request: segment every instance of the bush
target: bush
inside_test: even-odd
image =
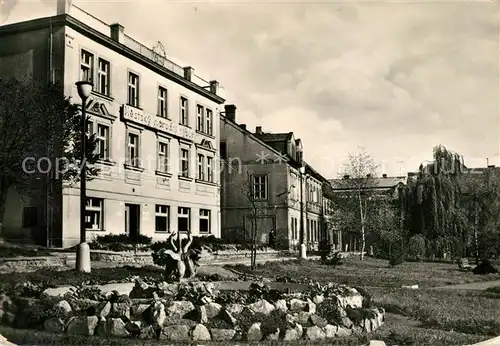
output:
[[[123,251],[131,251],[137,249],[137,245],[140,248],[149,247],[152,242],[152,238],[144,235],[139,235],[131,237],[127,234],[123,233],[118,235],[112,234],[108,234],[96,237],[93,241],[89,243],[90,248],[94,250],[104,250],[120,252]]]
[[[322,260],[322,264],[329,265],[335,267],[338,265],[343,265],[341,253],[340,252],[336,252],[332,254],[324,258],[326,259]]]
[[[483,275],[490,274],[494,274],[498,273],[498,270],[493,266],[489,260],[483,260],[478,266],[473,269],[473,273],[476,274]]]
[[[408,246],[408,252],[409,256],[419,261],[425,257],[426,251],[426,241],[425,239],[422,235],[418,234],[409,239]]]

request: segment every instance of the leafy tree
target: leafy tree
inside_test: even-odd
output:
[[[14,188],[21,194],[40,195],[42,185],[52,186],[63,183],[74,184],[79,181],[81,149],[81,116],[77,105],[71,104],[69,99],[65,98],[60,87],[55,85],[48,85],[36,80],[6,80],[0,79],[0,93],[3,97],[0,105],[0,225],[2,224],[8,190]],[[87,137],[87,179],[90,180],[98,174],[98,168],[93,164],[97,161],[95,135]]]
[[[336,204],[340,211],[336,218],[341,228],[351,233],[355,228],[360,233],[361,239],[361,259],[364,260],[364,253],[366,245],[366,238],[370,220],[369,216],[372,205],[374,193],[373,188],[377,186],[377,182],[374,178],[378,167],[369,153],[367,153],[363,148],[357,153],[350,153],[347,164],[345,166],[338,184],[339,193],[337,193]]]
[[[427,240],[427,254],[431,256],[440,256],[450,252],[454,255],[463,254],[468,223],[461,200],[462,199],[460,179],[465,169],[462,157],[458,154],[447,149],[443,146],[435,146],[434,151],[434,161],[430,164],[420,166],[415,180],[410,180],[407,185],[400,193],[400,205],[404,226],[408,231],[408,238],[420,235]]]

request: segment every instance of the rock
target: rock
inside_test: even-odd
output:
[[[341,326],[348,328],[351,328],[353,326],[353,322],[347,317],[343,317],[341,322]]]
[[[106,317],[111,313],[112,305],[109,301],[105,302],[102,302],[96,306],[95,311],[96,315],[99,317]]]
[[[305,308],[305,311],[310,312],[308,313],[315,314],[316,312],[316,304],[315,304],[309,299],[307,299],[307,304]]]
[[[306,328],[306,338],[309,340],[313,341],[317,341],[324,340],[326,336],[325,332],[319,327],[315,326],[311,327]]]
[[[311,313],[303,311],[302,311],[298,313],[294,316],[296,322],[300,323],[301,324],[307,324],[311,316]]]
[[[287,329],[284,334],[283,341],[294,341],[298,340],[301,336],[299,337],[297,329]]]
[[[288,311],[287,303],[286,300],[282,299],[281,300],[277,300],[274,304],[275,308],[278,310],[280,310],[286,312]]]
[[[361,296],[357,290],[353,288],[349,288],[348,291],[347,295],[343,296],[337,296],[343,308],[350,307],[353,309],[360,308],[362,308],[363,297]]]
[[[153,292],[155,292],[155,287],[151,286],[146,283],[141,279],[137,279],[133,288],[129,295],[131,299],[132,298],[150,298],[153,296]]]
[[[135,286],[135,283],[127,282],[129,283],[116,283],[94,286],[99,289],[100,289],[103,294],[107,296],[108,296],[112,294],[116,291],[119,295],[123,295],[130,296],[130,294]]]
[[[170,303],[170,304],[166,309],[167,315],[171,317],[182,319],[185,315],[194,310],[195,310],[195,306],[189,301],[174,301]]]
[[[225,321],[234,327],[237,325],[237,319],[233,317],[233,316],[230,312],[225,309],[222,309],[221,314],[220,312],[219,318]]]
[[[378,325],[378,320],[376,316],[374,317],[369,319],[370,325],[371,332],[372,331],[374,331],[380,327],[379,323]]]
[[[141,318],[148,309],[149,309],[150,305],[148,304],[133,304],[130,310],[131,319],[132,318]]]
[[[212,341],[230,341],[235,336],[236,332],[234,329],[216,329],[214,328],[210,330],[212,337]]]
[[[17,345],[8,341],[4,336],[0,335],[0,345],[5,346],[17,346]]]
[[[68,301],[64,300],[62,300],[55,304],[54,309],[56,313],[56,314],[66,317],[72,312],[72,308]]]
[[[367,333],[371,333],[372,329],[371,327],[371,323],[370,319],[365,319],[364,318],[362,327],[364,332]]]
[[[125,317],[130,320],[130,315],[131,305],[132,305],[131,301],[125,301],[127,302],[122,302],[112,303],[111,308],[110,315],[115,318],[120,318]]]
[[[323,295],[317,295],[313,298],[313,302],[317,305],[321,304],[325,299]]]
[[[190,329],[197,325],[198,324],[197,322],[190,319],[182,319],[174,318],[167,316],[163,326],[164,327],[175,325],[185,325],[189,327]]]
[[[206,327],[202,324],[197,324],[193,329],[191,332],[192,340],[195,341],[207,341],[211,340],[211,336],[210,333]]]
[[[217,316],[221,311],[222,307],[220,304],[214,303],[209,303],[202,306],[201,307],[205,309],[207,318],[210,319],[211,319]]]
[[[77,290],[77,288],[73,286],[60,286],[62,287],[52,288],[48,288],[43,291],[42,294],[45,295],[52,297],[62,297],[69,293],[70,293]]]
[[[125,327],[128,332],[131,336],[136,337],[140,335],[141,333],[142,323],[139,321],[131,321],[127,323],[126,323]]]
[[[243,310],[244,309],[244,305],[240,304],[232,303],[234,304],[228,304],[224,309],[232,315],[236,315],[240,314]]]
[[[45,331],[53,333],[64,333],[65,331],[65,323],[62,319],[58,318],[50,318],[46,320],[45,319],[43,327]]]
[[[250,304],[247,306],[252,312],[257,314],[258,313],[265,315],[267,315],[274,311],[275,309],[274,305],[263,299],[256,302],[257,303]]]
[[[295,316],[289,314],[288,313],[285,317],[286,322],[291,324],[295,323]]]
[[[163,328],[162,332],[162,336],[164,336],[166,340],[173,341],[189,341],[190,339],[189,331],[190,331],[188,326],[184,325],[175,325],[171,326],[168,326]]]
[[[194,318],[197,322],[204,324],[208,323],[208,318],[206,308],[205,310],[204,306],[197,306],[196,309],[196,314]]]
[[[329,338],[334,338],[337,336],[338,330],[339,327],[334,325],[328,324],[322,329],[324,329],[326,338],[331,339]]]
[[[131,333],[127,330],[125,322],[120,318],[114,318],[104,319],[102,316],[100,321],[96,330],[96,335],[103,337],[126,337]]]
[[[74,311],[88,311],[94,309],[99,303],[98,301],[87,299],[73,299],[69,301]]]
[[[315,314],[314,314],[310,316],[310,318],[311,322],[316,326],[323,328],[328,324],[326,320],[323,318]]]
[[[157,289],[165,296],[175,296],[178,294],[179,290],[179,285],[174,283],[174,284],[169,283],[165,282],[160,282],[162,283],[157,284]]]
[[[157,337],[157,334],[152,326],[148,326],[141,328],[141,330],[139,335],[139,339],[152,339]]]
[[[213,299],[208,296],[203,296],[200,301],[203,303],[201,304],[208,304],[214,301],[213,300]]]
[[[300,311],[304,310],[307,305],[307,302],[299,299],[294,298],[292,299],[291,299],[289,304],[290,306],[290,310],[293,311]]]
[[[302,338],[304,331],[302,325],[298,323],[295,323],[295,328],[297,331],[297,332],[299,339]]]
[[[419,286],[417,285],[402,285],[401,288],[406,289],[419,289]]]
[[[151,307],[151,315],[152,325],[155,330],[159,329],[163,326],[166,319],[166,315],[165,306],[160,302],[155,302]]]
[[[383,341],[374,340],[370,340],[370,342],[368,346],[387,346],[385,342]]]
[[[261,326],[261,323],[255,323],[251,325],[247,333],[247,340],[250,341],[261,341],[262,337],[263,337],[260,326]]]
[[[74,316],[68,321],[67,332],[68,335],[77,335],[90,336],[94,335],[95,330],[97,326],[99,320],[97,316]]]
[[[265,340],[270,341],[278,341],[280,337],[280,330],[278,327],[276,331],[269,334],[265,337]]]
[[[9,303],[12,303],[11,299],[7,295],[2,293],[1,295],[0,293],[0,310],[6,309],[7,311]]]

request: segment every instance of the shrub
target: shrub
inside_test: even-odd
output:
[[[144,235],[139,235],[132,237],[127,234],[123,233],[124,234],[108,234],[96,237],[93,241],[89,243],[90,248],[96,250],[101,250],[118,251],[116,252],[125,251],[130,251],[135,249],[139,244],[139,247],[146,247],[150,246],[152,242],[152,238]]]
[[[332,254],[331,253],[328,257],[327,255],[323,261],[322,259],[322,264],[329,265],[335,267],[338,265],[343,265],[341,253],[340,252],[336,252]]]
[[[476,274],[484,275],[489,274],[494,274],[498,273],[498,270],[493,266],[489,260],[483,260],[478,266],[473,269],[473,273]]]
[[[339,308],[338,301],[335,299],[327,299],[317,306],[317,314],[322,317],[326,319],[330,324],[337,325],[341,325],[342,321],[342,317],[341,312]]]
[[[409,256],[419,261],[423,258],[425,257],[426,251],[426,241],[425,239],[422,235],[418,234],[409,239],[408,246],[408,252]]]
[[[364,288],[360,287],[354,287],[362,296],[363,298],[362,307],[368,309],[373,307],[373,303],[371,294],[367,292]]]

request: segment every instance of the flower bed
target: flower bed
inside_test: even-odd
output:
[[[119,294],[118,289],[111,292],[109,287],[90,286],[71,289],[53,289],[42,292],[34,287],[26,285],[9,294],[0,295],[0,313],[3,323],[18,328],[41,328],[50,332],[74,335],[96,335],[106,337],[135,337],[141,339],[155,338],[172,341],[212,341],[246,340],[250,341],[273,340],[311,340],[315,341],[351,335],[355,333],[370,333],[382,325],[384,321],[385,310],[371,307],[357,290],[343,286],[314,284],[302,293],[290,294],[271,289],[263,283],[253,283],[248,291],[219,290],[216,282],[167,283],[163,282],[149,283],[137,278],[135,283],[128,284],[127,289]]]

